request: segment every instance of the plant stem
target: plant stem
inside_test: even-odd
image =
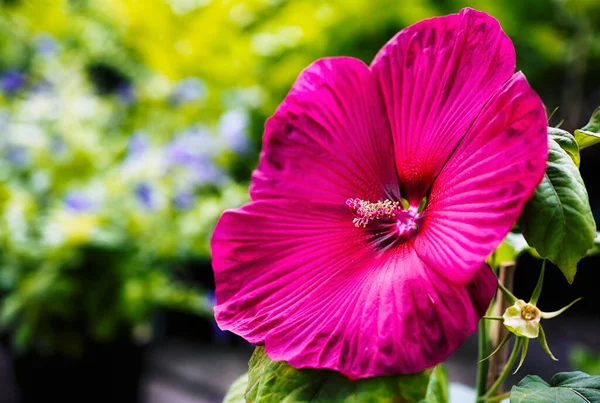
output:
[[[488,389],[497,380],[504,367],[508,357],[509,351],[508,343],[491,357],[488,368],[487,381]],[[499,284],[503,284],[508,292],[512,295],[514,273],[516,269],[516,262],[507,262],[500,265],[498,274],[499,278]],[[495,350],[508,335],[508,331],[502,322],[495,322],[490,325],[490,332],[491,348]],[[495,302],[493,306],[492,315],[500,317],[512,302],[506,297],[505,293],[498,291]],[[500,387],[499,393],[503,393]]]
[[[489,343],[487,329],[487,324],[485,320],[481,320],[479,323],[478,332],[478,359],[476,381],[476,395],[478,399],[485,394],[487,381],[487,376],[489,361],[487,360],[483,360],[488,354],[488,347]]]
[[[493,320],[502,321],[505,319],[501,316],[487,316],[487,315],[483,317],[483,319],[488,320]]]
[[[492,403],[499,402],[505,399],[510,397],[510,392],[507,392],[500,395],[495,396],[487,399],[487,403]]]
[[[484,396],[479,400],[482,401],[489,402],[489,399],[494,397],[493,396],[496,392],[502,385],[504,381],[509,374],[517,359],[523,342],[522,338],[517,338],[513,347],[513,350],[503,370],[499,376]]]

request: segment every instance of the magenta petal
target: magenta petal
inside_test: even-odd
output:
[[[415,241],[415,247],[421,258],[452,281],[466,282],[470,280],[482,261],[497,247],[518,218],[524,205],[542,178],[545,170],[547,154],[547,134],[545,110],[539,96],[531,89],[522,73],[517,73],[493,96],[443,169],[433,185],[426,210],[424,223]]]
[[[376,200],[398,194],[390,131],[382,101],[373,76],[368,67],[357,59],[341,57],[318,60],[302,72],[286,98],[273,116],[267,121],[262,152],[258,168],[254,173],[250,193],[254,200],[279,197],[330,201],[344,204],[349,197]]]
[[[515,66],[515,55],[513,45],[496,20],[485,13],[465,8],[460,13],[426,20],[404,29],[381,49],[371,65],[382,90],[393,135],[396,163],[403,194],[414,204],[418,204],[429,188],[456,146],[491,95],[513,74]]]
[[[235,332],[253,343],[264,344],[268,355],[275,360],[284,360],[297,367],[325,368],[338,371],[353,379],[398,373],[412,373],[441,362],[462,343],[465,337],[475,330],[478,321],[485,311],[495,291],[496,279],[491,270],[483,265],[469,285],[461,286],[446,281],[424,263],[408,244],[387,253],[376,253],[366,245],[364,232],[358,231],[346,220],[346,211],[337,211],[333,205],[300,201],[271,199],[252,203],[241,209],[225,213],[216,228],[212,244],[217,293],[216,319],[222,328]]]

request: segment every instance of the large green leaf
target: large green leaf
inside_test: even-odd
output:
[[[306,402],[381,402],[414,403],[422,401],[425,397],[428,385],[429,373],[425,372],[417,374],[370,378],[353,381],[334,371],[309,369],[296,369],[284,362],[274,362],[267,356],[263,347],[257,347],[249,363],[249,381],[246,396],[247,402],[275,403]]]
[[[249,374],[245,373],[242,375],[233,382],[223,400],[223,403],[245,403],[246,401],[244,396],[246,392],[248,383],[248,375]]]
[[[510,403],[600,403],[600,376],[591,376],[581,372],[566,372],[554,375],[549,385],[538,376],[530,375],[526,376],[520,383],[512,388],[510,398]]]
[[[574,136],[570,133],[564,130],[558,128],[548,127],[548,133],[549,137],[557,143],[571,158],[578,168],[580,164],[580,148]]]
[[[425,398],[419,403],[449,403],[449,398],[448,379],[447,372],[443,365],[439,363],[433,370],[430,377]]]
[[[573,282],[579,260],[593,247],[596,234],[596,228],[589,203],[588,194],[578,169],[570,156],[553,137],[549,135],[549,153],[546,171],[542,181],[537,187],[532,197],[526,205],[520,218],[519,225],[528,244],[534,248],[543,257],[548,259],[560,268],[569,282]]]
[[[593,113],[587,125],[580,129],[575,131],[575,138],[578,144],[580,149],[583,149],[596,144],[600,142],[600,106]]]

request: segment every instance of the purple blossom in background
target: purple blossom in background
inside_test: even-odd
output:
[[[207,158],[200,158],[188,167],[193,173],[197,184],[208,184],[219,185],[223,184],[226,178],[226,175],[222,169],[214,164],[212,161]]]
[[[128,153],[127,158],[133,158],[137,157],[141,155],[149,148],[150,142],[147,136],[144,132],[139,131],[132,134],[129,141],[128,148]]]
[[[32,92],[37,94],[42,93],[48,93],[54,90],[54,85],[53,87],[52,83],[45,79],[41,79],[41,80],[37,82],[32,86],[31,91]]]
[[[14,145],[7,145],[4,150],[4,155],[5,159],[16,166],[21,167],[27,166],[30,161],[30,157],[29,153],[27,149],[23,147]]]
[[[214,165],[212,161],[207,157],[193,153],[193,150],[178,147],[170,147],[169,159],[170,165],[181,166],[188,168],[193,177],[193,185],[211,184],[218,185],[223,183],[226,177],[226,176],[222,169]]]
[[[134,190],[135,195],[137,199],[147,210],[151,210],[154,208],[155,204],[154,196],[154,192],[150,184],[146,182],[142,182],[137,185]]]
[[[219,131],[229,148],[239,154],[246,154],[250,149],[250,143],[246,133],[249,122],[249,117],[247,111],[236,109],[227,112],[222,115],[219,121]]]
[[[37,38],[36,43],[36,49],[41,55],[46,57],[54,55],[58,50],[59,45],[53,36],[47,33],[43,33]]]
[[[203,126],[194,126],[182,132],[178,133],[172,142],[166,148],[173,148],[173,150],[166,150],[171,153],[184,153],[190,155],[215,156],[220,150],[220,146],[218,137],[212,135],[209,129]]]
[[[127,106],[133,104],[136,100],[136,95],[134,86],[130,83],[125,83],[120,85],[116,90],[117,99],[118,99],[120,103]]]
[[[194,163],[198,156],[193,147],[191,147],[183,138],[179,138],[172,141],[166,148],[166,156],[170,164],[175,165],[181,165],[188,166]]]
[[[176,195],[173,202],[174,207],[179,210],[187,210],[191,208],[193,204],[194,200],[194,194],[189,191],[179,191]]]
[[[89,196],[83,193],[75,191],[70,191],[66,196],[63,202],[65,209],[73,213],[83,213],[96,211],[99,207],[96,201],[95,201]]]
[[[67,146],[65,142],[62,137],[58,135],[54,135],[51,139],[50,144],[50,149],[52,150],[53,154],[61,154],[65,152],[67,148]]]
[[[226,178],[225,173],[212,162],[212,156],[219,147],[215,142],[216,139],[205,130],[200,128],[195,128],[185,132],[173,140],[165,149],[167,160],[171,166],[183,166],[189,169],[194,181],[189,185],[216,184],[214,185],[222,184]]]
[[[190,102],[206,98],[208,91],[206,86],[202,80],[196,77],[190,77],[181,80],[177,83],[171,95],[171,100],[174,104],[178,105],[183,103]]]
[[[3,92],[10,95],[15,93],[23,87],[25,83],[25,75],[18,70],[6,70],[0,77],[0,86]]]

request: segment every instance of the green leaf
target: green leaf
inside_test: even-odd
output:
[[[448,403],[449,401],[448,379],[447,372],[443,365],[439,364],[433,370],[430,377],[425,398],[419,403]]]
[[[596,237],[594,241],[593,247],[587,252],[587,256],[593,256],[599,254],[600,254],[600,232],[597,232]]]
[[[579,150],[589,147],[598,143],[600,143],[600,107],[593,112],[591,117],[588,123],[584,127],[580,129],[575,131],[575,138],[579,146]]]
[[[248,373],[244,373],[233,382],[223,400],[223,403],[245,403],[246,401],[244,396],[248,385]]]
[[[545,331],[544,331],[542,326],[540,324],[539,331],[539,337],[538,337],[543,350],[552,360],[557,361],[559,360],[553,355],[553,354],[550,349],[545,335]]]
[[[543,319],[551,319],[558,316],[564,312],[576,303],[582,299],[582,297],[576,299],[566,306],[556,311],[550,312],[542,312],[541,316],[542,316]]]
[[[591,376],[581,372],[566,372],[555,374],[549,384],[539,377],[534,375],[528,375],[517,385],[511,389],[510,403],[596,403],[600,402],[600,376]]]
[[[600,142],[600,133],[596,133],[588,131],[581,129],[575,131],[575,138],[579,146],[580,150],[594,145]]]
[[[548,133],[549,137],[557,143],[571,158],[576,166],[579,167],[580,165],[580,148],[577,142],[575,137],[570,133],[564,130],[556,128],[548,127]]]
[[[500,350],[509,340],[513,335],[515,333],[509,332],[507,334],[494,350],[493,352],[486,357],[480,360],[480,362],[487,360],[500,351]]]
[[[276,403],[304,402],[387,402],[410,403],[423,401],[428,387],[429,373],[423,372],[416,374],[369,378],[353,381],[334,371],[309,369],[297,369],[284,362],[274,362],[267,356],[263,347],[257,347],[249,363],[249,381],[246,396],[247,402]]]
[[[529,339],[525,338],[523,341],[521,349],[521,354],[519,363],[517,367],[513,373],[511,374],[515,375],[522,366],[524,362],[527,355],[529,343]]]
[[[546,171],[541,183],[536,188],[532,197],[526,205],[520,218],[519,225],[527,242],[544,258],[548,259],[559,267],[569,282],[573,282],[579,260],[587,254],[588,250],[592,248],[596,234],[596,228],[589,203],[587,191],[580,174],[572,159],[553,138],[549,136],[549,153]]]
[[[525,239],[521,233],[509,232],[501,244],[496,250],[491,263],[496,269],[503,263],[516,261],[519,255],[528,251],[532,251],[532,248],[527,243]]]

